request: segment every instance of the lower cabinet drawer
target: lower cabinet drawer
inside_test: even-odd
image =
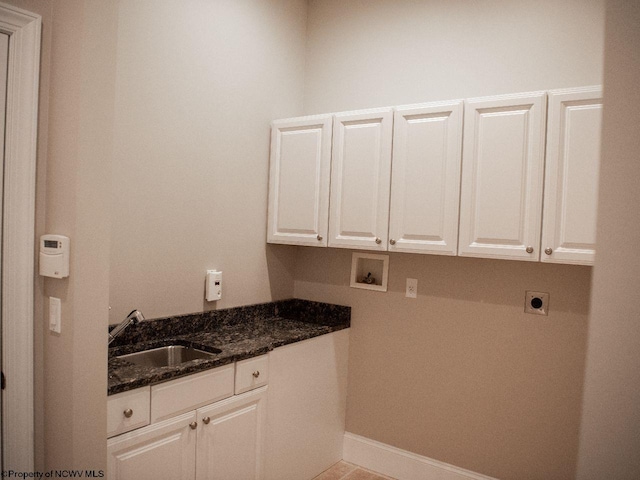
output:
[[[232,396],[234,392],[234,363],[228,365],[163,383],[151,387],[151,422],[154,423],[216,401]]]
[[[145,426],[150,423],[150,386],[137,389],[109,396],[107,400],[107,431],[108,437],[110,437]]]
[[[268,384],[268,355],[262,355],[262,356],[251,358],[236,363],[235,388],[235,394],[237,395],[264,385]]]

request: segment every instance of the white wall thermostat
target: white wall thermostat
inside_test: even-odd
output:
[[[208,270],[206,276],[206,301],[216,301],[221,299],[222,277],[222,272],[215,270]]]
[[[39,275],[57,278],[69,277],[69,255],[70,241],[68,237],[60,235],[44,235],[40,237],[39,262]]]

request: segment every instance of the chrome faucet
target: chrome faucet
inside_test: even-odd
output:
[[[109,333],[109,339],[108,344],[110,345],[115,338],[121,334],[128,326],[132,324],[134,325],[140,322],[146,320],[141,312],[137,310],[133,310],[133,311],[129,313],[125,319]]]

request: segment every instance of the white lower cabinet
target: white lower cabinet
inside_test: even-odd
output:
[[[277,348],[268,354],[156,385],[108,397],[108,409],[113,432],[152,422],[146,426],[107,439],[107,479],[115,480],[310,480],[341,459],[345,425],[349,328]],[[123,415],[132,422],[125,422],[120,419]],[[207,394],[211,401],[203,403]]]
[[[110,438],[107,443],[108,461],[107,478],[111,480],[156,480],[160,479],[183,480],[259,480],[263,478],[263,450],[266,414],[267,385],[234,396],[234,364],[188,376],[151,387],[151,395],[148,397],[149,387],[110,397],[108,402],[111,410],[117,413],[123,408],[143,412],[142,405],[134,404],[143,393],[147,393],[147,420],[150,400],[152,413],[150,425]],[[262,356],[260,366],[266,374],[266,356]],[[203,405],[203,395],[209,395],[209,404]],[[221,395],[228,396],[223,400],[219,400]]]
[[[265,462],[265,480],[311,480],[335,463],[342,459],[345,424],[349,329],[342,330],[278,348],[269,353],[269,383]]]
[[[193,411],[159,423],[131,432],[110,439],[107,444],[108,457],[107,462],[107,478],[111,480],[156,480],[161,479],[184,480],[191,480],[195,479],[196,441],[196,432],[191,426],[196,420],[196,412]]]
[[[115,480],[310,480],[341,459],[345,424],[349,328],[277,348],[268,354],[160,384],[108,397],[109,423],[113,432],[152,422],[146,426],[107,439],[107,479]],[[208,394],[211,402],[202,403]],[[122,415],[131,422],[121,420]]]
[[[263,478],[263,451],[265,424],[266,386],[197,410],[198,423],[197,434],[196,475],[197,480],[257,480]]]

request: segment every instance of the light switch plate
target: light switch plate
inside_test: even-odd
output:
[[[49,329],[56,333],[61,333],[61,299],[54,297],[49,297]]]

